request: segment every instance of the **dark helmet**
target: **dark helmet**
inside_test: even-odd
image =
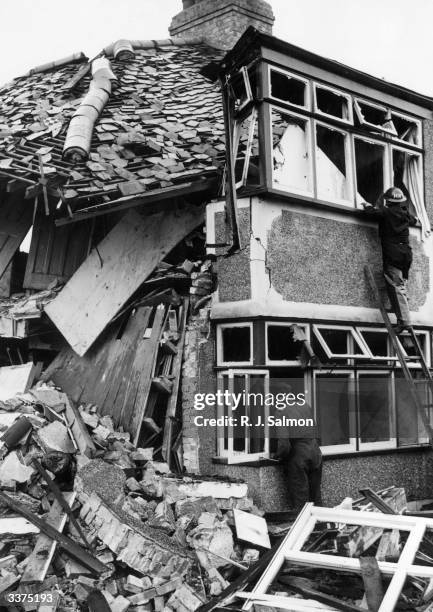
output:
[[[384,194],[384,198],[387,202],[394,203],[402,203],[406,201],[406,198],[403,193],[402,190],[396,187],[390,187]]]

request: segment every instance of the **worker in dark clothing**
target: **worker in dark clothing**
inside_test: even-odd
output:
[[[316,505],[322,505],[321,489],[322,475],[322,456],[317,438],[316,426],[299,426],[275,425],[273,435],[277,447],[274,457],[282,463],[287,484],[291,509],[298,511],[308,502],[312,502]],[[275,410],[275,416],[281,418],[285,416],[292,419],[313,419],[313,413],[311,407],[305,402],[303,405],[298,404],[294,406],[289,405]],[[277,391],[273,390],[274,394],[291,394],[291,388],[290,384],[280,383]]]
[[[409,271],[412,261],[412,252],[409,242],[409,226],[416,225],[416,218],[410,214],[405,203],[406,199],[400,188],[390,187],[381,198],[382,202],[375,206],[364,204],[364,210],[372,212],[380,217],[379,228],[379,234],[381,239],[384,276],[392,308],[396,315],[397,321],[396,333],[400,333],[410,325],[410,315],[407,294],[407,283]]]

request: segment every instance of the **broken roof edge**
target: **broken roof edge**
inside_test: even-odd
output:
[[[128,48],[132,51],[136,50],[157,49],[165,47],[195,45],[204,44],[210,48],[215,48],[206,41],[205,37],[178,37],[174,38],[142,40],[126,39],[120,39],[103,48],[103,53],[108,57],[112,57],[116,58],[116,51],[121,48]]]
[[[433,111],[433,98],[397,84],[382,79],[332,59],[325,57],[276,37],[262,32],[250,26],[239,39],[233,48],[227,52],[220,64],[222,72],[237,66],[239,60],[245,52],[249,50],[251,45],[258,44],[311,64],[362,84],[367,85],[375,89],[392,95]]]
[[[56,69],[69,64],[74,63],[88,62],[89,58],[82,52],[78,52],[54,61],[39,65],[31,69],[20,77],[16,77],[16,79],[31,76],[35,74],[46,72],[52,69]]]

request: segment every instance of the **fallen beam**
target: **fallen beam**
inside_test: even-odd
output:
[[[38,528],[49,537],[57,541],[66,553],[92,572],[98,575],[106,571],[106,566],[93,556],[91,555],[81,547],[68,537],[61,533],[44,520],[24,508],[7,495],[0,490],[0,500],[17,513],[21,515]]]

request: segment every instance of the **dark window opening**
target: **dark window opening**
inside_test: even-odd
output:
[[[348,101],[346,97],[326,89],[316,86],[316,101],[317,109],[321,112],[338,118],[347,120],[349,118]]]
[[[348,200],[350,197],[350,187],[347,178],[345,134],[336,130],[331,129],[318,124],[316,133],[318,150],[317,153],[317,183],[319,196],[325,199],[337,199]]]
[[[327,344],[329,348],[331,353],[337,355],[345,355],[350,352],[349,345],[349,333],[347,330],[333,329],[320,329],[320,333]]]
[[[270,75],[271,85],[271,96],[282,101],[299,106],[306,106],[306,83],[296,78],[271,69]]]
[[[288,326],[269,325],[267,331],[267,347],[268,351],[267,356],[270,361],[296,361],[298,358],[302,348],[302,342],[294,340],[292,329]]]
[[[378,145],[355,138],[355,161],[357,185],[357,200],[374,204],[384,190],[384,164],[383,160],[384,156],[384,150],[382,146]]]
[[[223,358],[223,362],[249,362],[251,357],[251,339],[250,335],[251,331],[250,327],[227,327],[221,329],[222,336]]]
[[[380,357],[387,357],[389,353],[388,350],[388,337],[386,333],[379,332],[375,331],[362,331],[361,334],[363,338],[368,346],[373,356]]]
[[[361,111],[363,117],[366,122],[379,126],[382,126],[386,122],[387,118],[387,110],[368,105],[368,104],[358,101],[358,104]]]
[[[392,120],[396,130],[398,138],[406,141],[419,146],[419,131],[417,123],[403,117],[393,114],[392,115]]]

